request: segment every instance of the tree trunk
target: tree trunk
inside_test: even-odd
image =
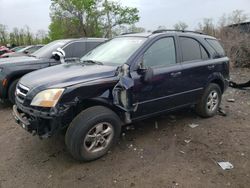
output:
[[[108,1],[106,0],[105,0],[105,5],[107,17],[108,23],[108,27],[107,36],[108,38],[112,38],[112,28],[110,16],[110,13],[108,5]]]

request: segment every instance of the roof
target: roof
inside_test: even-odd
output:
[[[104,41],[109,39],[105,38],[89,38],[85,37],[87,38],[83,37],[85,38],[77,38],[65,39],[57,40],[60,41],[66,42],[77,41]]]
[[[250,22],[242,22],[244,23],[240,23],[229,25],[228,24],[227,28],[234,28],[238,29],[242,32],[244,33],[245,32],[250,33]]]
[[[229,25],[226,27],[235,27],[240,26],[249,25],[250,27],[250,20],[249,22],[245,22],[234,24]]]

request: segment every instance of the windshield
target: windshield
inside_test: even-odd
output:
[[[57,48],[61,48],[62,47],[68,42],[70,41],[68,40],[58,40],[53,42],[52,42],[48,44],[36,51],[37,52],[32,53],[32,56],[34,56],[38,58],[51,58],[53,50],[54,51],[56,51]]]
[[[31,48],[33,46],[28,46],[24,48],[23,48],[17,51],[20,52],[24,52],[26,50]]]
[[[120,65],[124,64],[139,47],[143,44],[146,39],[147,38],[137,37],[123,37],[119,38],[115,38],[101,45],[90,52],[81,58],[81,62],[92,60],[90,61],[100,62],[103,64],[116,65]]]

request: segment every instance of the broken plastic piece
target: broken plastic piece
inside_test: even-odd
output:
[[[126,90],[132,88],[134,85],[134,80],[133,79],[128,77],[129,76],[123,76],[122,78],[121,76],[119,82],[120,86],[124,87]]]
[[[194,128],[198,127],[200,125],[196,124],[192,123],[193,124],[189,124],[189,127]]]
[[[229,162],[217,162],[220,167],[224,170],[229,170],[234,168],[234,166]]]
[[[219,115],[223,116],[227,116],[227,114],[220,106],[218,110],[219,114]]]
[[[184,142],[188,144],[189,143],[191,142],[191,138],[190,140],[184,140]]]
[[[235,102],[235,99],[227,99],[228,102]]]

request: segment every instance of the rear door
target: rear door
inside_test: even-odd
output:
[[[206,83],[209,76],[213,71],[214,67],[214,62],[210,59],[209,54],[202,44],[197,40],[195,38],[184,36],[180,36],[179,39],[182,55],[182,65],[183,69],[182,73],[183,79],[183,83],[182,92],[185,92],[185,95],[183,97],[183,102],[188,103],[194,103],[199,97],[202,93],[204,86],[205,82]]]
[[[136,119],[145,116],[167,110],[176,107],[180,105],[179,100],[175,100],[178,98],[178,93],[180,92],[182,71],[181,65],[177,62],[176,41],[174,37],[165,37],[157,40],[151,46],[147,48],[143,54],[143,61],[145,67],[150,67],[153,69],[154,75],[151,83],[145,83],[143,80],[143,75],[139,75],[137,72],[133,72],[132,76],[135,82],[133,89],[133,103],[137,103],[138,107],[136,111],[132,114],[132,118]]]

